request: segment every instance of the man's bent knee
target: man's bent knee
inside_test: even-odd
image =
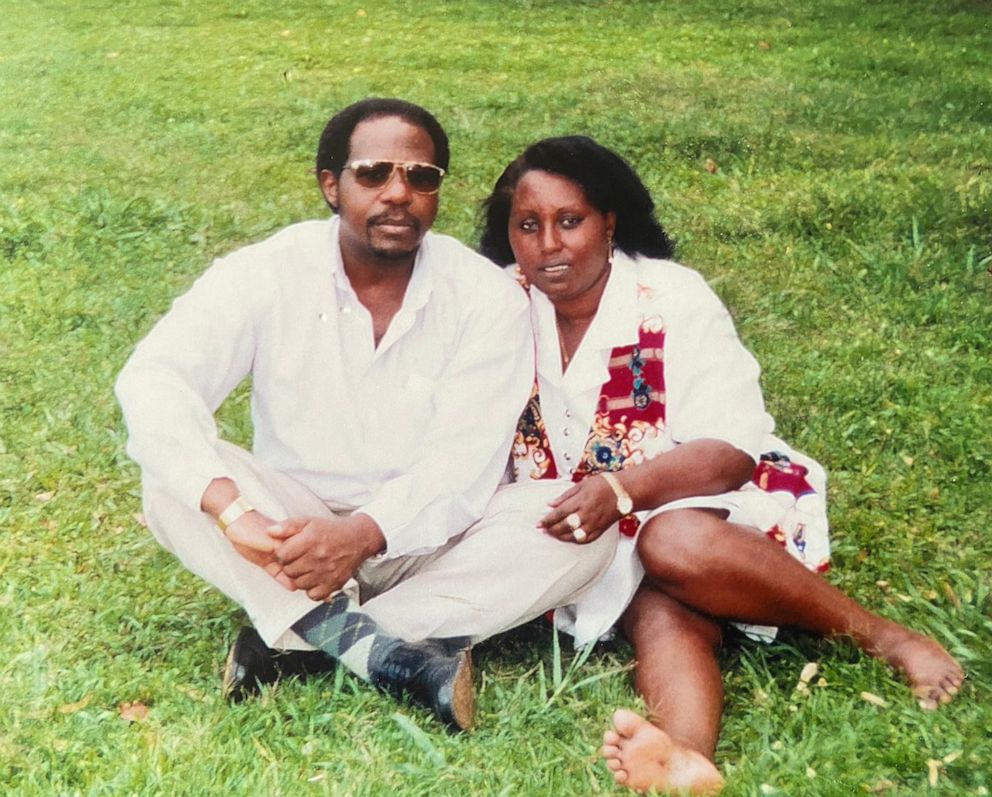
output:
[[[574,543],[561,543],[577,549],[574,553],[578,565],[589,570],[595,576],[605,572],[611,564],[614,558],[618,541],[618,533],[608,530],[594,541],[580,544]]]

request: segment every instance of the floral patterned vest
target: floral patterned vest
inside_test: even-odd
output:
[[[610,354],[608,380],[602,385],[593,422],[578,466],[570,478],[574,483],[603,471],[616,471],[649,460],[665,450],[665,431],[664,326],[658,315],[641,321],[637,344],[615,347]],[[541,410],[536,380],[531,397],[519,420],[512,451],[514,480],[560,478],[551,448]],[[789,493],[798,508],[801,499],[815,492],[807,480],[808,469],[782,452],[771,451],[761,455],[752,477],[752,486],[766,493],[780,492]],[[805,548],[805,525],[801,518],[783,519],[763,531],[784,546],[788,536],[801,556]],[[641,523],[633,512],[619,520],[620,533],[633,537]],[[825,560],[811,566],[822,573],[829,566]]]
[[[640,322],[637,344],[614,347],[610,355],[608,380],[602,386],[593,422],[578,466],[571,477],[573,482],[604,471],[617,471],[644,461],[662,452],[665,427],[664,325],[660,317],[655,315]],[[541,411],[537,381],[531,397],[519,421],[512,451],[514,480],[559,478],[559,473],[550,445]],[[620,520],[620,532],[634,537],[641,522],[633,513]]]

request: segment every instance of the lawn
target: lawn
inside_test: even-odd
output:
[[[480,201],[508,160],[536,137],[585,132],[624,153],[645,177],[683,261],[701,271],[731,307],[742,336],[764,366],[763,388],[782,435],[830,471],[835,583],[883,614],[936,636],[971,674],[958,701],[937,713],[922,713],[898,679],[848,646],[787,634],[770,647],[731,641],[723,655],[728,704],[717,762],[730,779],[726,795],[988,795],[992,784],[992,583],[992,276],[992,6],[979,0],[926,4],[902,0],[594,2],[340,2],[15,0],[0,4],[0,359],[0,615],[0,792],[15,795],[584,795],[619,792],[594,751],[613,707],[635,704],[624,643],[598,647],[582,665],[539,624],[493,641],[477,651],[480,727],[470,735],[448,736],[423,711],[391,702],[342,672],[309,683],[282,683],[255,702],[231,708],[219,696],[219,671],[242,618],[235,606],[182,569],[141,527],[138,473],[124,453],[125,432],[110,387],[132,347],[212,258],[293,222],[327,213],[309,170],[320,129],[335,109],[367,95],[405,96],[434,110],[452,137],[452,164],[436,229],[474,242]],[[244,389],[221,409],[224,435],[242,443],[251,437]],[[814,660],[820,671],[807,693],[794,691],[801,669]]]

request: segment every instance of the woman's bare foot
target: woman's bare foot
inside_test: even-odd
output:
[[[676,742],[667,734],[634,712],[620,708],[613,715],[613,728],[604,734],[604,743],[601,752],[616,781],[638,792],[645,792],[652,789],[692,795],[716,794],[723,785],[723,779],[713,762],[700,753]]]
[[[866,646],[867,651],[887,662],[890,666],[904,674],[923,709],[932,710],[951,701],[960,689],[965,676],[962,667],[939,643],[932,639],[891,621],[886,620],[882,629],[873,635]]]

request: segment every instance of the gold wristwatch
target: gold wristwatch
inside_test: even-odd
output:
[[[600,474],[610,487],[616,496],[617,500],[616,506],[621,516],[629,515],[633,510],[633,501],[614,474],[609,472],[604,472]]]
[[[217,519],[216,524],[222,533],[232,524],[249,512],[254,511],[254,509],[243,497],[239,496],[223,511]]]

